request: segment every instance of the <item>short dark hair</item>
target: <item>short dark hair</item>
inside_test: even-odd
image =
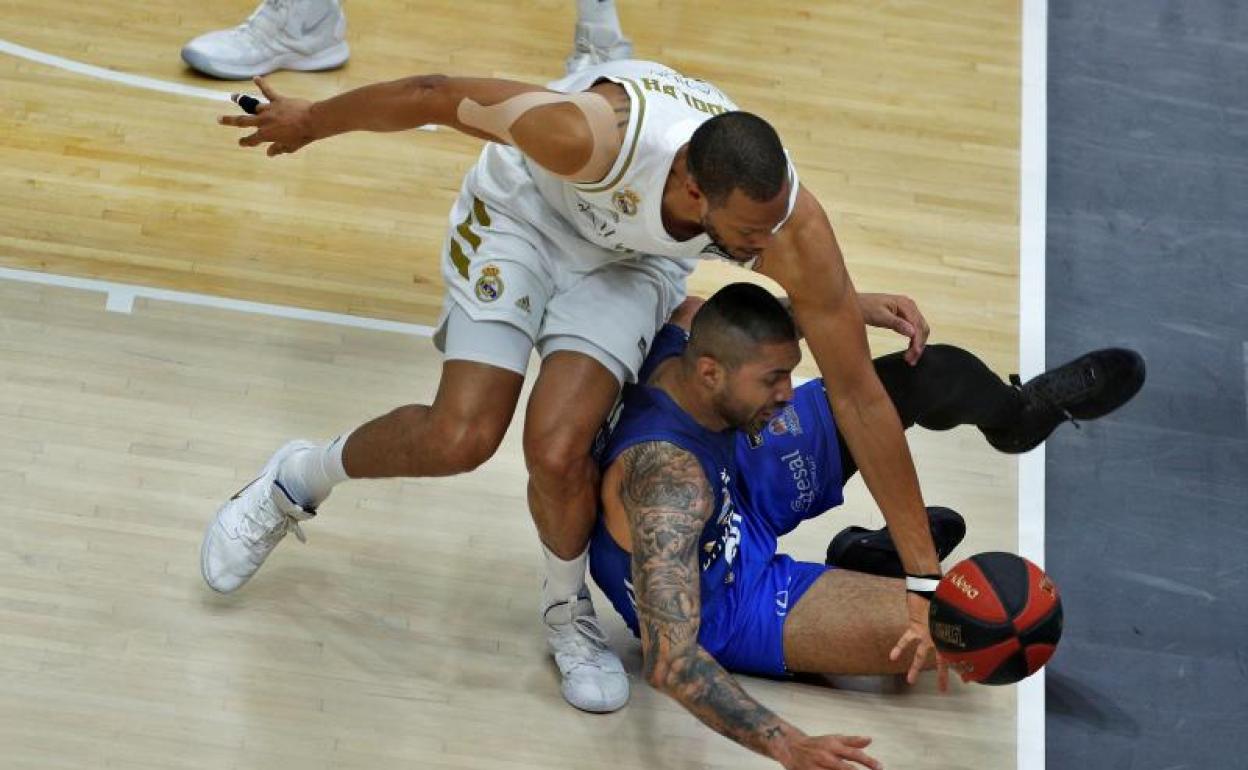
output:
[[[752,200],[762,202],[771,200],[781,192],[788,175],[788,161],[778,134],[766,120],[747,112],[734,111],[720,114],[702,123],[691,136],[687,157],[687,167],[697,185],[713,205],[721,205],[738,188]]]
[[[733,283],[724,287],[711,296],[695,315],[692,321],[688,349],[689,354],[694,357],[706,355],[716,359],[730,368],[735,368],[746,360],[756,345],[764,343],[796,342],[798,338],[795,324],[788,310],[767,290],[757,285],[748,283]]]

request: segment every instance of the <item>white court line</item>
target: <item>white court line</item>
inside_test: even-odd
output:
[[[1024,380],[1045,370],[1046,318],[1047,117],[1047,0],[1022,0],[1022,72],[1020,160],[1020,261],[1019,278],[1020,352],[1019,373]],[[1019,554],[1043,567],[1045,535],[1045,444],[1020,457],[1018,471],[1018,520]],[[1046,724],[1045,673],[1043,669],[1017,685],[1017,770],[1046,770]]]
[[[212,90],[125,73],[48,54],[0,39],[0,52],[86,76],[140,88],[183,96],[229,102],[230,92]]]
[[[38,63],[86,76],[134,87],[181,96],[218,101],[231,102],[231,92],[214,90],[127,73],[84,63],[45,53],[16,44],[0,38],[0,53],[4,53]],[[426,124],[419,129],[433,131],[438,127]],[[238,83],[240,92],[245,87],[246,81]]]
[[[421,337],[431,337],[434,329],[429,326],[286,306],[245,301],[187,292],[174,291],[120,283],[0,267],[0,279],[35,284],[100,292],[107,295],[106,309],[118,312],[129,312],[135,298],[139,297],[188,305],[321,323]]]

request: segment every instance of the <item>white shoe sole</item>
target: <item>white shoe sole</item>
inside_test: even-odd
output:
[[[349,45],[344,41],[312,55],[305,55],[294,52],[283,54],[261,63],[247,67],[235,67],[216,61],[189,47],[183,48],[181,55],[186,64],[197,71],[215,78],[226,80],[246,80],[256,76],[265,75],[278,70],[315,71],[335,69],[344,65],[349,57]]]

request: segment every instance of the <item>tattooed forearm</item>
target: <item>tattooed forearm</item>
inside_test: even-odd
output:
[[[678,700],[707,725],[747,747],[771,755],[772,743],[785,737],[781,719],[755,701],[697,642],[700,620],[700,574],[698,564],[698,544],[703,527],[713,512],[714,495],[704,470],[693,455],[671,444],[656,442],[635,446],[620,456],[624,466],[619,496],[628,514],[633,542],[632,572],[644,654],[644,673],[648,681]]]
[[[766,755],[772,755],[776,743],[785,737],[784,722],[775,714],[754,700],[712,656],[699,646],[692,646],[670,663],[665,690],[683,704],[702,721],[717,731],[746,747]]]

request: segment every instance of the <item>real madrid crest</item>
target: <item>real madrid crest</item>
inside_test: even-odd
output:
[[[626,188],[615,193],[612,198],[613,206],[622,214],[628,216],[632,216],[637,213],[640,200],[640,196],[632,190]]]
[[[504,283],[496,266],[488,265],[482,269],[482,275],[477,281],[474,288],[477,299],[482,302],[492,302],[496,300],[504,293]]]

